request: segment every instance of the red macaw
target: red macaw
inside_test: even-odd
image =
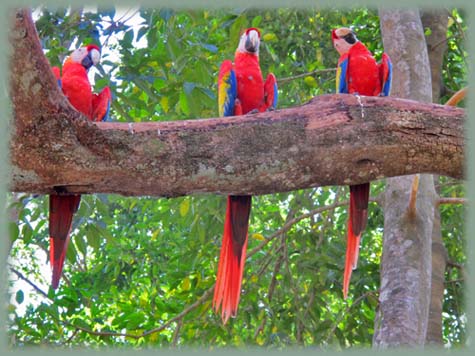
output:
[[[97,64],[100,59],[100,51],[98,46],[94,45],[88,45],[88,46],[77,49],[68,57],[63,65],[62,76],[58,67],[53,67],[52,70],[64,94],[74,108],[84,114],[90,121],[102,121],[108,118],[109,111],[111,100],[111,93],[109,87],[106,87],[98,94],[93,93],[91,87],[88,77],[88,71],[90,67]],[[61,275],[67,248],[69,241],[73,215],[78,210],[81,196],[78,194],[69,194],[65,195],[51,194],[49,197],[49,223],[50,245],[50,262],[53,270],[52,277],[52,286],[55,290],[58,286]]]
[[[350,28],[341,28],[332,30],[332,39],[333,45],[340,55],[337,68],[337,92],[368,96],[389,96],[392,77],[392,65],[389,56],[383,52],[381,64],[378,64],[371,53],[356,37],[355,33]],[[370,184],[365,183],[350,186],[349,218],[347,225],[347,245],[343,286],[343,295],[346,300],[352,269],[356,269],[359,251],[360,237],[366,226]]]
[[[219,70],[218,85],[219,116],[232,116],[265,111],[275,109],[277,102],[277,82],[274,74],[269,74],[264,82],[260,68],[259,59],[260,31],[255,28],[248,28],[242,35],[235,54],[234,63],[229,60],[224,60]],[[251,196],[247,195],[241,196],[230,195],[227,199],[227,203],[224,227],[223,240],[220,255],[213,301],[213,307],[217,312],[221,306],[221,316],[224,324],[231,316],[235,318],[239,302],[247,247],[249,217],[251,208]]]

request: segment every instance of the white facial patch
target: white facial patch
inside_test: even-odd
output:
[[[73,51],[70,57],[73,62],[77,63],[81,63],[83,59],[87,56],[88,53],[86,48],[84,46]]]
[[[348,43],[343,39],[340,38],[338,39],[333,40],[333,44],[335,48],[339,53],[340,55],[344,54],[348,52],[352,46],[352,45]]]
[[[239,44],[238,47],[238,51],[242,52],[246,52],[245,47],[246,37],[247,37],[246,33],[243,33],[240,38]]]
[[[335,33],[339,38],[343,37],[349,33],[351,33],[352,32],[350,28],[342,27],[343,28],[338,28],[335,32]]]

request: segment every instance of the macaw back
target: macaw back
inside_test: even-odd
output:
[[[92,119],[93,105],[92,107],[93,99],[93,95],[86,69],[81,64],[70,61],[66,61],[63,67],[63,71],[61,80],[63,93],[68,99],[72,106],[77,110],[85,115],[90,119]]]
[[[356,94],[368,96],[377,96],[381,91],[381,84],[378,64],[371,53],[361,42],[357,42],[350,50],[348,53],[348,59],[349,59],[347,76],[348,84],[348,94]]]

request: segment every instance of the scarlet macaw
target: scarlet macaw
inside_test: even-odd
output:
[[[219,116],[228,116],[243,115],[248,113],[261,112],[274,109],[277,103],[277,82],[274,74],[269,74],[264,82],[260,68],[259,59],[260,31],[255,28],[248,28],[242,35],[235,54],[234,63],[229,60],[224,60],[219,70],[218,85]],[[231,316],[235,318],[239,302],[246,254],[249,218],[251,207],[251,196],[247,195],[241,196],[230,195],[227,199],[223,238],[219,261],[216,284],[214,292],[213,307],[217,312],[222,307],[221,316],[224,324]]]
[[[390,92],[392,76],[392,65],[389,56],[383,52],[381,64],[378,64],[370,52],[356,37],[355,33],[350,28],[341,28],[332,30],[332,39],[333,45],[340,55],[338,62],[336,82],[337,92],[369,96],[388,96]],[[344,274],[343,289],[343,295],[346,300],[352,269],[356,269],[359,251],[360,237],[366,226],[370,184],[364,183],[350,186],[349,218],[347,225],[347,245]]]
[[[60,76],[60,69],[54,66],[52,70],[64,94],[74,108],[84,114],[90,121],[105,121],[108,117],[111,100],[111,93],[109,87],[106,87],[98,94],[93,93],[91,87],[87,74],[90,67],[97,64],[100,59],[100,48],[94,44],[74,50],[66,60],[63,65],[62,76]],[[52,286],[54,290],[58,287],[64,262],[65,256],[69,241],[73,215],[78,210],[81,196],[78,194],[69,194],[65,195],[51,194],[49,197],[49,223],[50,245],[50,262],[53,270],[52,279]]]

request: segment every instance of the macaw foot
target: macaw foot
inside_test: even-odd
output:
[[[267,108],[266,111],[267,112],[271,112],[277,110],[273,107],[271,106]]]
[[[254,109],[250,111],[245,115],[250,115],[254,114],[259,113],[259,110],[258,109]]]

